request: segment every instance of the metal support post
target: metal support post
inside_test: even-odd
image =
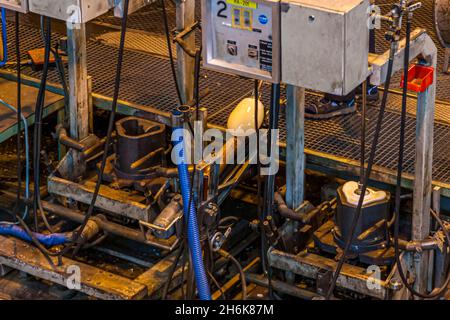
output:
[[[434,119],[435,103],[436,81],[436,73],[435,71],[433,84],[425,91],[418,94],[417,100],[416,131],[416,144],[415,173],[413,207],[412,234],[412,240],[421,241],[428,237],[430,232],[430,215],[432,188],[433,140]],[[416,274],[415,289],[419,292],[425,292],[427,288],[428,253],[424,252],[414,256],[414,266]],[[431,57],[430,65],[436,70],[437,60],[436,50],[435,50]]]
[[[80,142],[89,135],[90,101],[88,76],[87,72],[86,49],[86,29],[84,23],[75,23],[67,22],[67,39],[69,86],[69,115],[70,137]],[[78,177],[84,170],[83,162],[76,152],[72,152],[70,164],[71,167],[69,171],[72,179]]]
[[[67,25],[68,50],[69,84],[69,113],[70,133],[70,137],[79,141],[88,136],[89,132],[89,94],[86,55],[86,31],[84,23],[77,24],[68,22]]]
[[[305,94],[305,89],[288,85],[287,90],[287,99],[286,116],[287,130],[286,163],[286,202],[289,207],[294,210],[298,209],[302,204],[304,200],[304,174],[305,164],[304,141],[304,122]]]
[[[195,59],[187,54],[179,44],[177,44],[177,66],[178,80],[183,101],[186,104],[192,101],[193,99],[194,77]],[[191,25],[195,22],[195,0],[176,0],[176,28],[177,32],[182,32],[187,27]],[[187,50],[194,51],[195,49],[195,33],[191,32],[184,37],[184,41]]]

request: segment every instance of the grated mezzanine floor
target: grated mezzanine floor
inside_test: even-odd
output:
[[[123,70],[120,98],[126,101],[156,108],[163,111],[170,111],[178,104],[170,72],[169,61],[162,56],[166,48],[160,37],[163,29],[159,6],[151,5],[131,15],[129,27],[134,31],[141,30],[159,37],[156,43],[157,50],[152,47],[146,53],[145,42],[151,40],[151,36],[145,38],[138,48],[127,45]],[[353,114],[327,120],[313,121],[307,120],[305,126],[305,148],[323,153],[353,160],[359,160],[360,114]],[[237,103],[243,98],[251,95],[253,86],[252,80],[222,74],[202,69],[201,89],[210,89],[210,93],[202,101],[202,105],[208,108],[210,123],[220,126],[225,126],[228,115]],[[450,78],[440,73],[438,83],[438,98],[448,102],[436,104],[435,143],[433,175],[434,180],[450,184],[450,150],[445,141],[450,137],[450,115],[448,111],[450,100]],[[114,74],[109,69],[116,59],[118,49],[114,42],[107,42],[96,37],[88,40],[88,72],[93,78],[93,91],[111,97],[113,90]],[[397,156],[400,96],[391,93],[376,158],[376,165],[389,169],[395,169]],[[409,99],[405,159],[405,172],[413,173],[415,138],[415,99]],[[22,52],[43,46],[39,31],[30,27],[22,26]],[[371,105],[367,112],[367,141],[371,141],[378,112],[378,105]],[[417,14],[416,25],[430,27],[431,14],[429,5],[425,1],[424,11]],[[115,25],[119,20],[106,15],[94,22]],[[282,109],[280,123],[280,133],[282,142],[286,140],[284,113]],[[268,107],[270,96],[270,87],[266,84],[263,88],[263,102]],[[40,73],[27,68],[23,72],[38,79]],[[49,81],[58,82],[57,73],[53,69]],[[174,14],[173,7],[169,7],[171,26],[173,26]],[[307,100],[318,98],[313,94],[308,94]],[[378,42],[382,41],[380,37],[381,32],[377,32]],[[379,44],[378,51],[387,49]],[[12,25],[8,28],[12,40]],[[435,37],[434,30],[430,30],[432,37]],[[440,55],[440,65],[442,61],[442,49]],[[55,39],[60,35],[55,34],[53,38]],[[11,60],[15,59],[12,54]]]

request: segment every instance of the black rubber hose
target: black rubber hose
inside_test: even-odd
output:
[[[52,50],[53,53],[55,58],[57,70],[63,90],[64,94],[64,99],[66,110],[67,110],[69,102],[69,91],[66,79],[66,76],[64,68],[64,64],[60,55],[59,54],[59,45],[56,45],[54,50]],[[64,120],[64,126],[68,126],[68,115],[69,111],[67,113]]]
[[[20,27],[19,14],[16,10],[15,15],[15,43],[17,66],[16,65],[17,81],[17,138],[17,178],[18,180],[16,205],[14,211],[17,215],[19,208],[21,199],[22,175],[21,149],[21,128],[22,118],[21,89],[21,75],[20,52]]]
[[[408,90],[407,86],[408,80],[408,75],[410,52],[411,19],[408,17],[406,25],[406,41],[404,59],[404,83],[402,95],[402,100],[401,121],[400,126],[399,149],[397,171],[395,206],[394,244],[395,250],[395,255],[398,271],[401,279],[406,288],[414,295],[424,299],[431,299],[440,296],[446,290],[448,285],[450,282],[450,273],[449,273],[443,286],[434,290],[429,294],[423,294],[414,289],[408,282],[407,278],[405,275],[400,259],[399,238],[399,222],[401,199],[401,182],[403,169],[405,136]],[[450,240],[446,231],[445,227],[437,216],[438,215],[433,215],[440,225],[450,245]]]
[[[35,231],[39,233],[38,220],[38,215],[40,196],[40,160],[41,150],[42,128],[42,121],[45,97],[46,87],[49,66],[51,39],[51,18],[47,18],[47,30],[45,36],[45,52],[44,63],[41,80],[36,102],[35,113],[34,139],[33,152],[33,162],[34,184],[33,210],[35,226]]]
[[[166,39],[168,50],[170,64],[172,75],[176,90],[177,95],[179,102],[180,105],[184,105],[183,100],[181,93],[180,87],[178,81],[175,66],[172,48],[172,42],[171,40],[169,27],[167,13],[165,5],[165,0],[160,0],[163,16],[163,21],[165,32]]]
[[[199,85],[200,75],[201,59],[202,47],[200,46],[201,47],[197,50],[196,51],[195,57],[194,78],[194,92],[195,104],[196,120],[199,121],[199,106],[200,100],[199,91],[200,83]]]
[[[270,121],[268,133],[268,141],[267,150],[269,159],[273,157],[272,150],[273,145],[277,146],[278,141],[272,141],[272,136],[273,130],[279,130],[279,120],[280,104],[281,88],[279,83],[273,83],[271,89],[271,100]],[[275,188],[275,173],[270,172],[270,173],[266,178],[266,183],[264,193],[264,204],[265,208],[261,222],[262,224],[269,214],[272,214],[274,202]],[[266,263],[267,274],[269,286],[269,297],[273,299],[272,274],[272,269],[267,260],[267,238],[264,230],[262,233],[264,241],[263,243],[264,247],[264,263]]]
[[[260,179],[261,172],[260,149],[260,138],[259,140],[260,134],[259,123],[258,118],[259,120],[259,81],[254,79],[254,84],[255,106],[254,115],[256,139],[256,154],[257,176],[257,207],[258,217],[260,218],[261,226],[263,221],[261,220],[262,214],[262,207],[261,194],[262,190],[261,185],[261,177]],[[261,249],[262,267],[264,272],[266,272],[265,254],[264,252],[265,244],[264,246],[265,240],[262,232],[261,231],[261,237],[260,241]]]
[[[183,241],[180,246],[177,254],[173,264],[171,267],[168,278],[164,286],[162,294],[162,300],[166,300],[167,298],[168,292],[170,288],[170,285],[172,281],[177,266],[181,256],[183,254],[185,247],[185,242]],[[180,284],[183,286],[183,283]]]
[[[121,27],[121,33],[116,70],[113,99],[112,101],[111,112],[109,119],[106,140],[104,147],[101,164],[91,202],[90,204],[84,220],[79,230],[75,231],[74,234],[73,242],[77,243],[79,239],[93,213],[103,179],[103,176],[107,161],[108,155],[108,151],[112,137],[112,134],[114,127],[120,88],[121,76],[124,53],[126,31],[127,27],[129,0],[124,0],[123,15]],[[75,250],[74,255],[76,254],[83,244],[82,240],[77,246]]]
[[[211,280],[218,289],[221,294],[223,300],[226,300],[226,297],[224,292],[223,289],[219,283],[215,278],[209,269],[208,271],[207,269],[207,274]]]
[[[224,250],[221,249],[217,252],[225,258],[231,260],[238,270],[240,275],[242,291],[242,300],[247,300],[247,284],[245,274],[242,267],[236,258],[231,255],[231,254]]]
[[[379,138],[383,121],[386,104],[389,91],[393,67],[395,50],[396,48],[396,42],[391,43],[390,55],[388,65],[387,76],[381,104],[374,137],[373,139],[367,168],[365,172],[364,182],[361,188],[361,193],[354,218],[353,218],[349,236],[346,241],[343,253],[339,261],[328,291],[325,297],[326,299],[330,298],[336,285],[337,279],[340,273],[351,245],[359,218],[360,218],[365,195],[370,177],[374,161]]]

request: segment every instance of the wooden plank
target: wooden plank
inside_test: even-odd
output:
[[[57,265],[57,258],[52,258],[53,266],[37,248],[27,243],[17,239],[0,236],[0,263],[40,278],[46,280],[65,286],[70,282],[74,273],[70,271],[69,267],[79,267],[80,273],[80,287],[78,291],[82,292],[100,299],[117,300],[122,300],[141,299],[146,296],[147,288],[143,285],[126,278],[117,275],[71,259],[63,257],[61,265]]]

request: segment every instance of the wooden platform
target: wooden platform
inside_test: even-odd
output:
[[[12,111],[2,104],[0,104],[0,143],[15,135],[17,132],[17,117],[16,113]],[[37,96],[39,90],[35,87],[26,85],[22,85],[22,100],[21,98],[22,106],[22,111],[27,120],[29,126],[34,124],[34,113]],[[17,108],[17,86],[16,82],[4,79],[0,79],[0,99],[16,108]],[[64,100],[63,96],[53,93],[47,91],[44,104],[44,112],[43,116],[45,117],[64,108]]]

